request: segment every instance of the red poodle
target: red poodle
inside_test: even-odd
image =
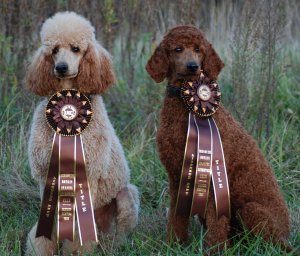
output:
[[[231,210],[231,219],[224,216],[216,218],[214,195],[211,189],[208,201],[206,217],[202,222],[207,229],[205,240],[207,246],[219,245],[222,249],[225,244],[229,245],[229,232],[243,225],[254,234],[261,234],[265,240],[281,244],[283,248],[290,249],[287,238],[290,230],[288,210],[271,168],[263,156],[255,141],[241,126],[224,107],[220,106],[219,110],[213,116],[218,126],[223,144],[230,192]],[[200,68],[209,79],[216,80],[224,65],[222,61],[211,45],[205,38],[202,32],[194,26],[177,26],[168,32],[156,49],[146,65],[146,69],[150,75],[157,83],[161,82],[166,78],[168,82],[167,94],[164,100],[160,118],[160,126],[157,133],[157,141],[160,159],[168,172],[171,203],[168,224],[168,237],[169,241],[176,239],[183,243],[188,241],[188,234],[189,216],[175,216],[175,210],[184,154],[188,122],[188,110],[185,106],[183,101],[176,92],[182,84],[183,80],[195,80],[200,76]]]

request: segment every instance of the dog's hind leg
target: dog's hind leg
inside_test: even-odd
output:
[[[57,243],[55,233],[55,231],[52,232],[52,239],[50,240],[43,236],[36,238],[36,232],[37,224],[35,224],[28,235],[25,254],[27,256],[48,256],[53,255],[56,253],[57,249]]]
[[[242,208],[237,211],[237,217],[247,229],[256,235],[260,235],[267,241],[271,241],[274,243],[278,243],[282,248],[288,252],[292,251],[292,248],[287,239],[288,234],[289,230],[289,225],[287,220],[286,222],[283,220],[288,219],[288,213],[282,210],[281,213],[282,214],[281,219],[279,218],[276,219],[275,210],[268,209],[268,208],[256,202],[247,202]],[[275,209],[277,207],[274,205]]]
[[[255,150],[251,158],[252,163],[245,162],[248,166],[242,166],[238,169],[236,168],[234,175],[231,176],[231,194],[232,202],[235,202],[236,214],[236,218],[241,221],[244,226],[255,235],[261,235],[266,240],[275,243],[279,243],[289,251],[288,238],[290,226],[288,209],[282,197],[276,180],[271,169],[265,161],[263,161],[263,157],[259,152],[255,153]]]
[[[117,207],[117,237],[121,238],[122,237],[128,232],[132,230],[132,229],[136,227],[138,221],[139,201],[139,197],[137,188],[134,185],[130,184],[128,186],[123,188],[117,195],[116,199]]]

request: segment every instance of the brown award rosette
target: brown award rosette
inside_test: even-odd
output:
[[[189,111],[189,116],[187,136],[180,183],[177,200],[176,209],[176,215],[193,215],[197,214],[204,219],[205,217],[211,180],[214,191],[217,219],[224,215],[230,218],[230,196],[224,154],[221,139],[218,128],[214,120],[211,116],[216,112],[219,107],[221,94],[218,85],[216,81],[211,81],[201,72],[199,79],[195,81],[185,81],[181,87],[181,97]]]
[[[191,112],[200,117],[208,117],[212,115],[216,112],[219,107],[221,94],[217,82],[211,81],[206,77],[202,73],[199,79],[193,82],[185,81],[181,88],[181,96],[186,106]]]
[[[66,136],[72,136],[80,134],[87,127],[91,120],[92,116],[92,111],[90,101],[87,96],[74,89],[67,89],[56,93],[50,98],[46,107],[46,116],[48,123],[53,130],[57,133]]]
[[[85,95],[74,89],[67,89],[56,93],[50,98],[46,108],[46,119],[51,128],[55,131],[53,141],[49,167],[42,201],[40,216],[37,228],[36,237],[44,236],[51,240],[52,229],[55,218],[56,207],[57,209],[57,231],[58,241],[66,239],[73,241],[75,230],[75,221],[77,218],[79,235],[81,245],[86,241],[97,241],[97,232],[94,217],[92,202],[86,173],[84,153],[81,134],[89,124],[92,118],[92,110],[89,98]]]

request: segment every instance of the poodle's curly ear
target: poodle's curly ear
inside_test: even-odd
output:
[[[108,88],[113,85],[116,81],[111,58],[108,52],[103,48],[96,42],[89,45],[87,50],[81,61],[79,68],[79,73],[75,79],[80,91],[84,93],[91,94],[100,94],[104,92]]]
[[[205,55],[204,59],[202,63],[202,68],[203,70],[209,78],[213,80],[217,80],[219,74],[224,66],[224,64],[214,49],[210,43],[207,43]]]
[[[58,90],[59,81],[54,74],[54,63],[51,55],[46,55],[41,47],[35,54],[31,63],[28,67],[26,73],[24,87],[28,90],[40,96],[47,96],[52,94]]]
[[[163,45],[162,44],[158,45],[153,54],[148,61],[146,65],[146,69],[148,73],[156,83],[160,83],[161,82],[166,78],[168,72],[169,66],[169,60],[166,53],[165,49],[161,46]]]

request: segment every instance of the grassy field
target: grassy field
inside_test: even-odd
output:
[[[300,52],[299,37],[291,38],[282,33],[279,38],[273,37],[279,30],[284,31],[285,25],[275,23],[274,28],[266,25],[269,17],[261,18],[259,24],[254,23],[255,18],[248,14],[248,9],[243,11],[244,19],[237,19],[232,28],[226,30],[230,38],[224,41],[213,25],[205,29],[207,36],[216,47],[226,65],[220,77],[219,82],[223,95],[222,102],[257,140],[261,149],[273,168],[276,177],[289,208],[292,227],[290,242],[297,249],[300,245],[300,90]],[[130,59],[123,59],[122,38],[116,38],[111,51],[113,55],[118,78],[118,82],[104,97],[110,118],[122,142],[131,170],[132,182],[138,186],[141,194],[141,208],[139,225],[124,246],[117,248],[112,241],[92,255],[116,255],[201,255],[204,251],[202,242],[206,232],[193,220],[190,227],[192,236],[189,246],[185,247],[178,246],[170,247],[166,242],[166,215],[169,201],[167,175],[158,158],[155,137],[158,124],[159,113],[165,89],[165,84],[154,84],[147,75],[144,67],[157,42],[153,42],[153,33],[139,33],[133,43],[135,47],[130,47]],[[22,80],[19,69],[18,57],[13,51],[12,38],[0,33],[0,100],[0,255],[21,255],[28,232],[37,220],[40,201],[38,187],[31,177],[27,154],[27,145],[32,114],[36,105],[40,98],[30,95],[21,88]],[[220,255],[287,255],[278,247],[265,242],[259,237],[254,237],[246,231],[234,239],[233,246],[224,250]]]
[[[193,238],[190,245],[186,248],[179,247],[171,248],[165,243],[166,209],[168,205],[167,186],[166,174],[158,159],[155,143],[155,133],[158,122],[158,112],[162,97],[160,93],[164,90],[164,86],[141,81],[139,90],[141,98],[149,97],[149,92],[155,94],[147,112],[146,106],[133,105],[115,110],[109,103],[110,94],[105,96],[111,118],[123,143],[132,172],[132,180],[139,188],[141,192],[141,207],[140,222],[135,232],[129,237],[126,246],[114,249],[112,242],[110,255],[197,255],[202,251],[202,238],[204,234],[197,224],[192,224]],[[1,194],[0,213],[0,255],[19,255],[25,238],[30,228],[36,221],[39,208],[38,187],[31,179],[26,150],[30,120],[36,101],[32,102],[27,94],[19,91],[1,110],[0,118],[1,158],[1,167],[0,190]],[[300,241],[299,228],[299,171],[300,167],[299,142],[299,116],[300,110],[299,97],[300,93],[298,72],[287,74],[282,74],[274,98],[275,105],[272,109],[271,118],[270,137],[264,139],[260,145],[266,157],[270,161],[289,206],[292,222],[292,231],[290,241],[295,246],[299,246]],[[223,255],[283,255],[280,249],[264,242],[259,238],[254,238],[246,232],[244,236],[236,238],[235,245],[225,251]],[[115,88],[111,89],[111,93],[121,93],[126,85],[120,80]],[[30,111],[19,108],[16,103],[20,100],[25,101],[29,106]],[[252,116],[251,122],[255,122],[255,116]],[[227,84],[223,84],[224,92]],[[294,60],[300,60],[295,55]]]

